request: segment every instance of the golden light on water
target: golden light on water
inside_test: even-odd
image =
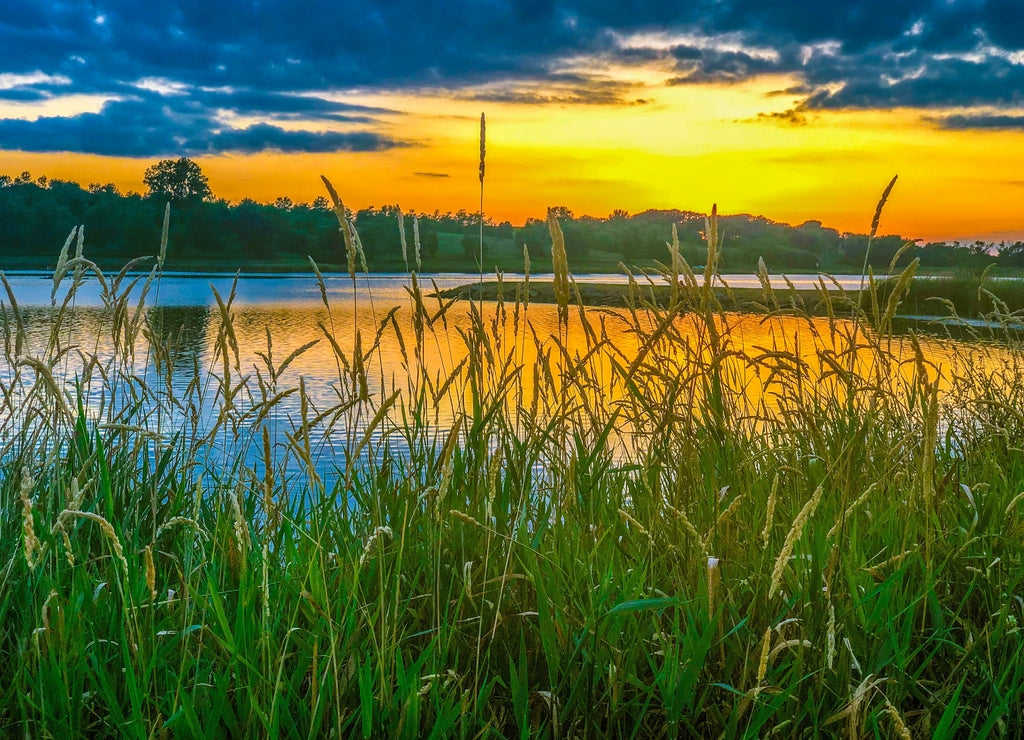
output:
[[[629,421],[635,403],[649,404],[686,423],[702,414],[693,410],[705,404],[712,354],[703,318],[692,313],[677,318],[668,334],[639,355],[641,344],[656,330],[659,315],[593,308],[586,312],[589,331],[575,310],[564,329],[559,327],[556,306],[535,303],[518,311],[511,302],[499,310],[495,304],[483,304],[488,340],[482,375],[484,398],[504,406],[511,417],[542,419],[559,414],[564,403],[589,418],[602,419],[621,406],[615,439],[628,448],[636,433]],[[334,301],[330,312],[315,303],[240,304],[233,309],[233,332],[238,344],[238,366],[230,359],[235,380],[248,374],[249,391],[235,397],[239,410],[259,401],[256,373],[271,377],[261,353],[280,362],[305,344],[318,342],[296,358],[278,381],[278,391],[297,386],[301,376],[313,415],[322,413],[343,399],[357,330],[365,353],[369,391],[379,402],[397,390],[402,393],[392,415],[396,419],[426,390],[428,422],[443,429],[472,407],[472,390],[467,369],[472,305],[456,302],[441,323],[426,329],[421,352],[417,352],[411,302],[391,296],[371,302],[364,297],[354,306],[349,300]],[[726,408],[736,424],[756,431],[777,415],[800,407],[817,408],[846,397],[843,382],[825,356],[846,367],[853,338],[860,347],[856,368],[860,376],[885,387],[891,398],[910,400],[906,390],[916,386],[915,375],[923,370],[949,404],[966,378],[984,381],[1003,364],[1008,354],[999,347],[920,338],[921,364],[909,338],[892,337],[882,354],[865,346],[869,330],[844,320],[728,314],[715,320],[723,342],[722,372],[728,397]],[[191,380],[194,356],[202,373],[223,374],[223,358],[214,354],[222,324],[216,307],[194,306],[150,313],[150,321],[175,342],[179,360],[172,382],[180,393]],[[81,306],[74,315],[74,338],[103,360],[114,353],[103,310]],[[273,407],[272,425],[282,437],[300,416],[298,396],[284,397]],[[46,309],[33,309],[27,318],[30,343],[46,343],[52,317]],[[337,430],[317,429],[313,437],[330,447],[360,429],[352,426]],[[139,373],[151,356],[141,339],[135,353]],[[326,327],[348,359],[340,361],[320,326]],[[624,382],[624,368],[636,368],[636,389]],[[394,322],[381,326],[383,318],[394,308]]]

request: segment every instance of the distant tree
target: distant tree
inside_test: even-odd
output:
[[[480,256],[480,242],[478,233],[465,232],[460,241],[464,259],[469,260],[478,260]],[[490,250],[488,240],[483,240],[483,252],[485,259],[489,254]]]
[[[95,195],[120,195],[120,194],[115,184],[111,183],[102,184],[98,183],[90,183],[87,188],[89,193]]]
[[[1005,242],[1001,243],[998,252],[998,263],[1005,266],[1021,267],[1024,266],[1024,241],[1018,241],[1011,244]]]
[[[214,199],[206,176],[195,162],[185,156],[176,160],[164,159],[146,169],[143,181],[149,189],[148,196],[169,200],[175,203],[194,203]]]
[[[517,239],[526,246],[531,259],[541,259],[550,257],[551,240],[547,224],[545,220],[533,218],[528,218],[524,225],[519,231]]]
[[[514,229],[509,221],[504,221],[493,228],[493,235],[498,238],[503,239],[514,239]]]

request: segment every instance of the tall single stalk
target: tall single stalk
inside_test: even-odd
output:
[[[486,142],[486,123],[485,114],[481,113],[480,121],[479,144],[479,208],[478,212],[479,228],[479,280],[480,286],[479,303],[482,311],[483,293],[483,261],[484,257],[483,238],[483,217],[484,193]]]

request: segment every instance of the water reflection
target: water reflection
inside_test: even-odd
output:
[[[668,406],[681,418],[706,404],[709,366],[722,369],[728,413],[745,417],[755,427],[803,394],[810,398],[842,395],[846,370],[897,393],[922,371],[948,395],[959,364],[981,378],[1008,360],[1000,348],[930,338],[888,338],[885,356],[865,346],[869,330],[846,320],[732,314],[709,320],[684,314],[667,323],[658,315],[606,308],[573,313],[567,325],[561,327],[554,305],[448,303],[426,296],[419,305],[409,293],[406,276],[372,276],[353,285],[347,277],[326,279],[327,306],[319,285],[311,276],[233,280],[227,276],[163,277],[155,294],[160,306],[147,309],[145,327],[132,337],[116,329],[115,316],[86,290],[76,298],[74,311],[59,318],[49,304],[50,282],[27,277],[16,283],[30,356],[60,358],[53,371],[71,388],[82,385],[86,410],[94,420],[116,418],[116,405],[138,402],[155,430],[189,429],[198,436],[210,434],[210,454],[229,458],[240,439],[250,458],[260,455],[260,429],[267,427],[275,449],[317,455],[324,474],[345,465],[349,455],[372,448],[386,436],[394,449],[413,444],[373,414],[385,398],[395,398],[387,417],[397,420],[419,414],[435,429],[446,430],[476,403],[500,404],[516,425],[534,423],[569,409],[597,429],[620,408],[614,436],[624,450],[641,442],[649,430],[636,426],[651,417],[640,406]],[[141,401],[129,391],[113,392],[118,381],[154,390]],[[465,283],[466,276],[435,276],[439,288]],[[0,368],[0,379],[10,386],[15,368]],[[10,433],[15,421],[9,408],[0,425]],[[213,292],[231,304],[222,311]],[[634,386],[635,372],[644,377],[642,389]],[[370,445],[360,448],[360,439],[369,432]],[[360,406],[363,393],[375,404]],[[645,347],[650,335],[661,339]]]

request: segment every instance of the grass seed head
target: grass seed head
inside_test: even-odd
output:
[[[761,534],[762,542],[767,546],[774,523],[774,515],[777,502],[777,493],[780,480],[778,474],[774,477],[766,508],[766,517],[764,529]]]
[[[401,250],[403,259],[407,272],[409,267],[407,243],[404,224],[404,216],[400,208],[397,211],[397,217],[400,240]]]
[[[362,566],[365,561],[374,554],[375,550],[379,548],[380,541],[385,538],[389,540],[393,539],[393,533],[390,527],[385,525],[377,527],[367,540],[359,560],[359,565]]]
[[[782,548],[776,560],[772,574],[769,590],[769,596],[773,596],[778,592],[786,566],[805,525],[813,514],[821,500],[823,493],[822,486],[818,486],[813,495],[802,508],[795,519]]]
[[[449,511],[449,515],[462,522],[471,526],[482,527],[479,521],[473,517],[461,511],[453,509]]]
[[[480,147],[479,160],[479,179],[482,186],[485,176],[486,137],[486,123],[485,114],[481,112],[480,121],[479,143]]]
[[[897,708],[886,698],[886,710],[893,722],[898,736],[901,740],[912,740],[912,735]]]
[[[563,233],[561,229],[553,208],[548,210],[548,222],[549,230],[552,241],[551,255],[554,278],[553,283],[554,294],[558,305],[560,321],[565,322],[568,317],[568,303],[570,299],[567,258]]]
[[[34,483],[29,476],[22,474],[20,485],[20,497],[22,504],[23,534],[24,554],[29,568],[34,568],[37,562],[37,555],[42,549],[41,543],[35,533],[32,502],[30,496]]]
[[[760,656],[756,678],[757,689],[759,689],[761,683],[764,679],[768,668],[768,660],[771,643],[772,630],[769,626],[765,631],[761,644]]]
[[[150,601],[155,600],[157,595],[156,588],[156,576],[155,565],[151,546],[147,545],[144,551],[145,563],[145,575],[147,587],[150,593]]]
[[[421,246],[419,220],[418,215],[414,217],[413,227],[414,241],[414,253],[416,269],[417,273],[421,271]]]
[[[168,244],[169,232],[169,222],[171,205],[169,200],[165,207],[161,236],[161,240],[157,264],[158,268],[162,268],[165,262]]]
[[[103,517],[92,512],[80,511],[75,511],[69,512],[70,516],[90,520],[96,523],[100,527],[102,535],[109,543],[115,557],[122,567],[125,575],[129,572],[128,564],[124,554],[122,544],[110,522]]]

